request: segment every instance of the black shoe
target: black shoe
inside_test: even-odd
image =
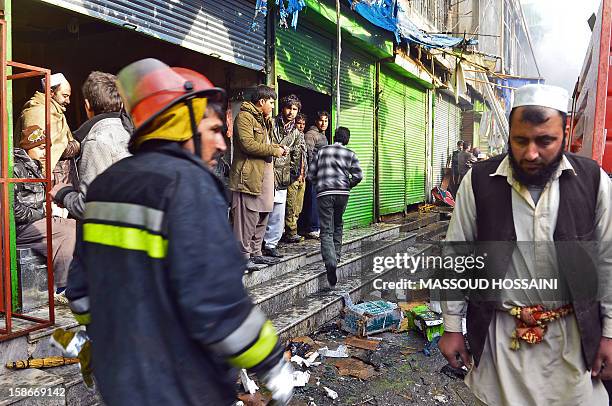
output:
[[[303,241],[304,239],[305,238],[298,235],[287,235],[284,239],[285,242],[290,243],[299,243]]]
[[[258,271],[261,269],[251,260],[249,260],[246,265],[246,268],[244,273],[247,274]]]
[[[259,264],[272,265],[276,264],[281,261],[278,258],[274,258],[261,256],[257,256],[255,257],[251,257],[251,261],[256,264]]]
[[[328,282],[331,289],[334,290],[337,283],[336,267],[332,267],[326,265],[327,277]]]
[[[264,256],[276,258],[282,258],[283,256],[277,249],[277,248],[273,247],[275,248],[264,248],[262,251]]]

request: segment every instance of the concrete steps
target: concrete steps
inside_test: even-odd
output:
[[[271,319],[282,339],[305,335],[311,333],[325,323],[337,317],[344,306],[342,298],[337,293],[343,291],[348,292],[355,303],[374,290],[372,285],[375,279],[380,278],[384,280],[394,279],[397,274],[395,269],[389,269],[380,274],[376,274],[370,271],[363,273],[357,277],[347,278],[340,277],[335,292],[318,292],[312,293],[298,300],[278,313],[272,315]],[[431,247],[427,244],[415,244],[412,239],[404,239],[388,245],[384,250],[378,252],[377,255],[389,255],[393,252],[407,252],[412,255],[420,255]]]
[[[327,287],[326,272],[323,261],[318,261],[276,278],[272,279],[249,290],[251,296],[256,304],[267,314],[274,314],[282,311],[287,305]],[[373,256],[378,255],[382,256],[391,255],[414,242],[417,233],[403,233],[395,237],[371,241],[363,241],[358,247],[344,253],[341,261],[337,269],[337,275],[340,280],[348,278],[360,277],[364,272],[371,272]]]

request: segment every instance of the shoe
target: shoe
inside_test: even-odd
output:
[[[306,236],[307,239],[316,239],[316,240],[320,239],[320,231],[314,231],[307,233]]]
[[[271,248],[264,248],[263,251],[262,250],[264,256],[276,258],[281,258],[284,256],[276,249],[278,248],[275,247]]]
[[[289,235],[285,237],[284,241],[288,243],[299,243],[303,241],[304,239],[304,238],[298,235]]]
[[[337,282],[337,280],[336,267],[333,267],[326,265],[327,277],[327,279],[330,289],[333,290],[335,289]]]
[[[54,303],[57,305],[61,305],[65,306],[69,305],[69,301],[65,294],[65,291],[64,291],[60,293],[54,293]]]
[[[260,256],[254,256],[256,257],[251,257],[250,262],[251,260],[254,264],[258,264],[273,265],[278,263],[281,261],[277,258]]]

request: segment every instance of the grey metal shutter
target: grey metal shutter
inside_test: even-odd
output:
[[[444,175],[444,170],[447,165],[447,161],[449,153],[452,149],[449,150],[449,129],[450,125],[449,120],[450,104],[439,92],[435,100],[434,115],[433,155],[432,159],[433,167],[433,186],[440,186]]]
[[[245,0],[75,0],[42,0],[42,1],[118,25],[133,29],[137,31],[201,53],[256,70],[263,70],[265,63],[265,24],[260,24],[255,31],[251,30],[254,12],[254,1]]]
[[[461,140],[461,108],[453,102],[455,101],[449,98],[449,142],[449,155],[455,149],[458,141]]]

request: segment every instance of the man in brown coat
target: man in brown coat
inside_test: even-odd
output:
[[[279,261],[275,259],[262,257],[262,244],[268,220],[269,215],[273,208],[274,190],[274,184],[273,157],[280,157],[286,155],[290,150],[280,145],[271,143],[272,115],[276,93],[272,88],[260,84],[255,91],[250,102],[243,102],[234,124],[234,157],[230,171],[229,188],[233,192],[231,207],[234,233],[239,243],[242,254],[248,259],[247,270],[252,271],[257,270],[257,264],[271,264]]]

